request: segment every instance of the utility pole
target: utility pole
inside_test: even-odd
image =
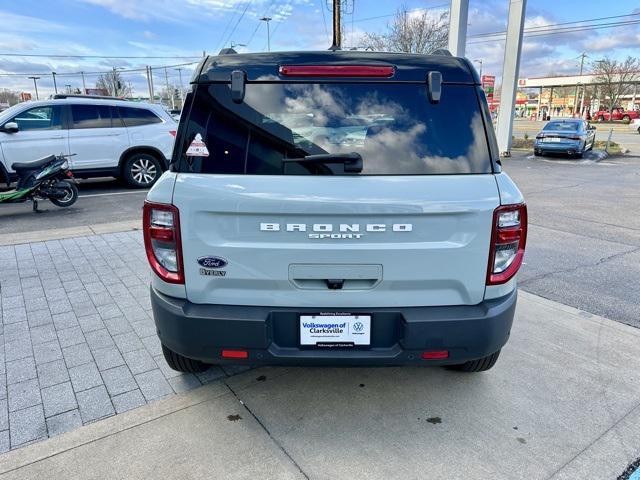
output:
[[[174,96],[172,91],[170,91],[170,88],[168,80],[168,74],[166,66],[164,69],[165,77],[165,79],[167,95],[170,96],[171,102],[171,108],[175,110],[175,101]]]
[[[453,56],[461,57],[465,57],[465,51],[467,31],[469,0],[451,0],[450,11],[449,36],[448,43],[448,48]]]
[[[183,68],[179,67],[174,69],[177,70],[179,74],[180,91],[181,101],[181,108],[185,107],[184,106],[184,92],[182,76],[181,71],[182,73]]]
[[[578,93],[579,86],[577,83],[574,96],[574,102],[573,109],[574,117],[576,112],[577,107]],[[581,58],[580,67],[580,71],[579,75],[582,76],[583,73],[584,61],[587,56],[584,52],[579,56]]]
[[[54,85],[54,90],[56,95],[58,93],[56,79],[56,72],[52,72],[53,81]]]
[[[265,16],[265,17],[260,18],[260,20],[266,22],[267,28],[267,51],[270,52],[270,21],[273,19],[270,17]]]
[[[150,103],[154,103],[154,95],[153,76],[152,69],[150,66],[146,66],[146,74],[147,78],[149,95],[149,99]]]
[[[36,76],[31,76],[27,78],[34,80],[32,81],[34,82],[34,86],[36,99],[37,101],[39,98],[37,86],[37,80],[41,78],[42,77]]]
[[[329,50],[341,50],[341,11],[340,13],[341,5],[341,0],[333,0],[333,43]]]
[[[84,72],[81,72],[83,88],[83,94],[87,94],[86,84]]]
[[[501,99],[497,128],[497,138],[500,153],[505,156],[510,156],[513,126],[513,113],[516,100],[518,78],[523,38],[523,34],[526,6],[526,0],[510,0],[509,5],[508,20],[503,67]]]

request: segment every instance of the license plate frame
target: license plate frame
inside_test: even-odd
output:
[[[300,347],[313,349],[324,348],[371,348],[371,333],[372,315],[365,313],[322,312],[320,313],[307,313],[298,315],[298,339]]]

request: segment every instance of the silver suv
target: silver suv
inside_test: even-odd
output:
[[[338,51],[313,53],[233,54],[208,58],[197,68],[183,113],[170,168],[149,193],[144,208],[144,234],[148,259],[153,270],[151,295],[154,317],[167,361],[173,369],[193,372],[221,363],[320,365],[445,365],[472,373],[492,368],[509,336],[516,302],[516,274],[522,262],[526,241],[527,213],[522,194],[501,168],[489,111],[476,72],[466,59],[453,57]]]

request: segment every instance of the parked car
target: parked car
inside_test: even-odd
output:
[[[500,166],[496,139],[478,77],[469,60],[443,55],[394,54],[351,51],[219,55],[207,58],[196,70],[192,92],[187,97],[170,172],[166,172],[148,194],[144,209],[144,239],[152,274],[151,304],[165,359],[174,370],[195,372],[219,363],[318,365],[447,365],[470,373],[491,369],[510,334],[516,300],[516,276],[526,247],[527,213],[522,194]]]
[[[110,176],[121,178],[134,187],[151,187],[168,166],[178,125],[160,105],[134,103],[112,98],[65,95],[57,95],[54,99],[21,103],[10,108],[0,114],[0,181],[14,179],[15,173],[11,167],[12,163],[22,163],[53,154],[74,155],[69,157],[70,168],[76,177],[83,178]]]
[[[635,119],[629,124],[629,128],[633,131],[635,131],[640,134],[640,119]]]
[[[534,144],[534,154],[537,156],[547,153],[561,153],[581,158],[585,151],[592,149],[595,143],[595,127],[591,125],[586,121],[581,119],[564,119],[562,120],[555,120],[548,122],[536,136]]]
[[[640,118],[640,112],[636,110],[625,110],[621,107],[617,107],[610,112],[607,110],[601,110],[592,115],[592,118],[600,122],[605,121],[616,120],[620,120],[628,124],[631,120]]]

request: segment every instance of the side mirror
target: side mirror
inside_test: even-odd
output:
[[[19,131],[19,127],[17,123],[15,122],[8,122],[4,124],[4,125],[0,130],[1,131],[5,133],[16,133]]]

